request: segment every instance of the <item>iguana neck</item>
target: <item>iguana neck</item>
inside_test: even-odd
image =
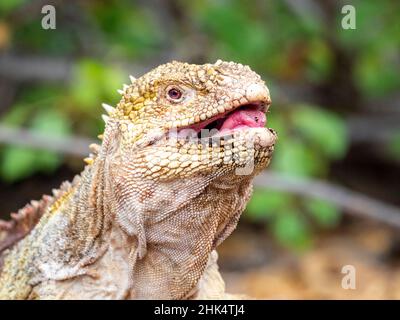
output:
[[[231,179],[217,179],[205,184],[194,181],[185,186],[178,184],[184,190],[193,192],[185,201],[170,205],[174,210],[170,211],[146,212],[135,227],[144,230],[145,250],[140,254],[142,244],[138,236],[130,234],[116,217],[121,209],[114,194],[119,193],[109,187],[112,183],[108,180],[109,174],[101,159],[96,159],[93,165],[86,168],[64,197],[57,200],[29,236],[20,242],[9,261],[26,261],[25,266],[17,266],[23,276],[20,284],[15,282],[16,274],[2,274],[4,281],[15,281],[10,286],[19,296],[23,292],[30,297],[53,298],[91,298],[182,299],[195,295],[211,253],[234,229],[241,213],[251,193],[251,176],[236,182]],[[30,252],[28,259],[19,259],[25,252]],[[49,289],[49,281],[56,285],[54,292]],[[37,243],[38,251],[33,251],[32,243]],[[6,292],[6,297],[15,297],[12,292]],[[164,199],[160,198],[154,206],[162,204]],[[204,185],[204,188],[191,188],[195,185]],[[18,270],[10,266],[7,270]],[[132,203],[138,207],[139,203]]]
[[[235,228],[245,204],[250,197],[251,189],[250,178],[238,184],[224,184],[225,188],[221,188],[221,182],[210,183],[200,194],[188,201],[180,208],[167,216],[163,220],[155,222],[150,219],[146,222],[146,253],[142,258],[134,260],[132,278],[132,288],[129,297],[143,299],[180,299],[187,298],[196,293],[198,283],[203,274],[211,253]]]
[[[96,159],[92,168],[87,169],[82,175],[82,180],[70,197],[70,204],[84,203],[91,209],[86,212],[75,211],[72,225],[65,237],[70,243],[82,243],[79,247],[71,248],[73,254],[92,257],[92,261],[79,261],[87,265],[86,272],[90,276],[97,272],[99,277],[95,285],[101,287],[114,283],[115,291],[111,294],[112,298],[155,299],[185,299],[196,293],[198,283],[205,269],[211,253],[235,228],[241,213],[250,196],[252,176],[240,177],[201,177],[184,180],[174,180],[171,184],[151,183],[155,196],[143,199],[132,194],[129,202],[124,196],[123,201],[117,196],[126,189],[120,190],[116,181],[110,181],[110,176],[114,176],[112,172],[108,172],[107,165]],[[141,181],[136,183],[137,190],[146,190],[148,181]],[[179,191],[184,194],[180,200],[172,201],[166,190],[170,190],[177,200]],[[73,238],[76,230],[79,235],[86,234],[88,238],[77,241]],[[108,277],[110,268],[116,268],[111,281]],[[86,283],[84,292],[92,292]],[[125,220],[124,213],[131,219],[128,224]],[[90,281],[87,277],[82,283]],[[116,167],[114,163],[110,168]]]

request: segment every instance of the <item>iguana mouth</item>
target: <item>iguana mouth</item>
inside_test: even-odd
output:
[[[266,114],[265,116],[266,108],[265,103],[259,102],[242,105],[235,109],[234,110],[211,119],[210,123],[200,123],[200,129],[206,129],[211,130],[215,129],[222,133],[228,133],[228,132],[244,128],[255,128],[264,127],[266,123]]]
[[[191,137],[195,136],[200,139],[215,136],[221,136],[230,134],[234,131],[239,130],[243,130],[251,128],[264,128],[267,122],[266,113],[269,107],[269,102],[263,101],[254,101],[254,102],[243,104],[230,111],[219,114],[211,118],[193,125],[178,129],[178,136],[182,138]]]

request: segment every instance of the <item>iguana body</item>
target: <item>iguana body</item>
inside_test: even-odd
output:
[[[12,222],[0,222],[0,299],[154,299],[224,298],[224,284],[218,272],[215,249],[234,229],[251,193],[253,177],[269,164],[276,136],[272,130],[265,128],[265,112],[270,102],[268,89],[258,75],[244,65],[219,61],[214,64],[196,65],[174,62],[160,66],[124,87],[121,100],[115,108],[105,106],[108,113],[101,146],[92,146],[93,151],[83,172],[70,183],[66,183],[50,197],[45,197],[39,202],[34,202],[14,214]],[[204,136],[207,129],[219,129]]]

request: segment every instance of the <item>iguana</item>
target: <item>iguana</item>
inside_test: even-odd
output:
[[[106,123],[101,145],[90,145],[92,152],[82,173],[53,192],[53,196],[44,196],[42,200],[33,202],[13,215],[11,221],[0,221],[0,299],[189,299],[226,298],[223,280],[218,272],[216,247],[233,231],[251,195],[253,177],[269,164],[277,136],[272,129],[265,128],[266,118],[265,114],[271,102],[269,91],[261,78],[247,66],[219,60],[213,64],[196,65],[174,61],[160,66],[137,79],[131,77],[131,84],[118,91],[123,97],[115,107],[103,105],[107,112],[103,117]]]

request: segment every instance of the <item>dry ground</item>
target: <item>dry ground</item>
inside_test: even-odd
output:
[[[334,231],[318,235],[313,248],[301,254],[294,254],[277,246],[263,230],[253,230],[247,226],[242,226],[220,247],[220,265],[226,284],[228,292],[245,294],[256,299],[400,299],[400,269],[398,243],[398,231],[384,226],[371,223],[352,222],[345,227],[341,227]],[[343,265],[353,265],[356,269],[356,289],[343,290],[341,283],[344,276],[341,272]]]

